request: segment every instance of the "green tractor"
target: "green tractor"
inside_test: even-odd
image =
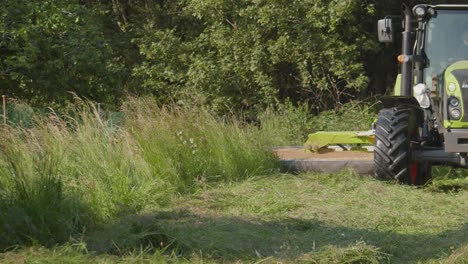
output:
[[[379,42],[394,42],[395,28],[402,28],[402,54],[397,58],[401,64],[401,74],[398,75],[393,95],[380,98],[384,108],[379,112],[375,128],[374,153],[374,178],[385,180],[396,180],[403,183],[421,185],[431,179],[431,165],[449,165],[457,167],[467,167],[468,139],[468,5],[435,5],[419,4],[410,9],[403,4],[401,16],[390,16],[378,22]]]
[[[376,123],[370,131],[362,132],[319,132],[310,135],[305,145],[307,150],[317,152],[329,145],[374,145],[374,177],[381,180],[391,180],[414,185],[422,185],[431,179],[431,165],[450,165],[456,167],[468,167],[468,9],[468,5],[437,5],[419,4],[410,9],[406,5],[402,5],[402,15],[390,16],[378,21],[379,42],[394,42],[397,30],[401,33],[402,53],[398,58],[401,64],[401,72],[397,77],[393,95],[380,97],[384,108],[379,112]]]

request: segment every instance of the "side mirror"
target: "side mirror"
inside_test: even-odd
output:
[[[391,18],[384,18],[386,19],[379,20],[378,23],[378,34],[379,42],[386,43],[390,43],[394,41],[394,35],[393,26],[393,22]]]

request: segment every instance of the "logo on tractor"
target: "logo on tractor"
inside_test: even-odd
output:
[[[468,88],[468,80],[467,80],[463,82],[462,87],[463,88]]]

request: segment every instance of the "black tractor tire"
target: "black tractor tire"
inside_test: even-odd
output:
[[[419,131],[418,122],[415,114],[412,109],[402,107],[384,108],[379,112],[375,130],[374,157],[374,177],[379,180],[394,181],[405,184],[422,185],[426,183],[431,177],[431,166],[427,163],[419,163],[411,161],[411,142],[419,140]]]

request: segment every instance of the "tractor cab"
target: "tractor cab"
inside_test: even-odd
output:
[[[402,72],[398,75],[394,90],[394,96],[415,96],[423,109],[433,107],[434,113],[438,114],[439,124],[446,129],[468,128],[468,107],[464,107],[464,103],[468,101],[468,5],[417,5],[410,12],[405,5],[403,9],[404,17],[402,53],[398,59],[402,66]],[[394,16],[379,21],[379,41],[384,42],[393,42],[394,36]],[[432,103],[424,97],[426,93],[431,95]]]

